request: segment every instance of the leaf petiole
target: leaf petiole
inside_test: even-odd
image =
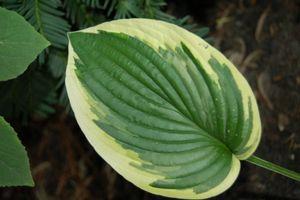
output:
[[[252,156],[245,160],[251,163],[266,169],[282,175],[295,180],[298,181],[300,181],[300,173],[295,172],[287,169],[275,164],[268,161],[266,161],[260,158],[253,155]]]

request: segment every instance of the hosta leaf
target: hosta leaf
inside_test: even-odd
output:
[[[19,140],[16,133],[10,125],[5,121],[3,117],[0,116],[0,186],[33,186],[34,184],[31,176],[28,158],[24,147]]]
[[[69,34],[69,57],[66,78],[66,85],[71,104],[77,120],[84,133],[97,152],[117,171],[128,180],[144,190],[157,194],[171,197],[191,199],[212,197],[224,191],[233,184],[239,172],[241,159],[246,159],[254,152],[259,142],[261,129],[259,115],[255,98],[247,82],[232,64],[219,52],[199,37],[175,25],[159,21],[143,19],[130,19],[104,23],[91,28]]]
[[[6,10],[6,9],[0,7],[0,61],[0,81],[3,81],[14,78],[23,73],[28,66],[37,56],[41,51],[49,45],[49,42],[45,39],[38,33],[34,29],[26,20],[15,12]]]

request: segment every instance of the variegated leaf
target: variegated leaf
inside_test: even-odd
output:
[[[231,186],[235,180],[240,170],[240,161],[252,155],[259,143],[261,130],[259,114],[255,98],[247,82],[234,66],[218,51],[203,40],[195,35],[177,26],[164,22],[146,19],[130,19],[113,21],[80,31],[69,34],[69,56],[66,79],[66,85],[71,104],[77,120],[82,130],[94,148],[115,170],[132,183],[149,192],[170,197],[190,199],[208,198],[221,193]]]

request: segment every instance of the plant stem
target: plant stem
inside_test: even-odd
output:
[[[251,163],[266,169],[280,174],[284,176],[288,177],[297,181],[300,181],[300,173],[295,172],[287,169],[280,166],[264,160],[253,155],[247,159],[245,160]]]

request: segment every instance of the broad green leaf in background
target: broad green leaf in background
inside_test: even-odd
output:
[[[17,136],[17,134],[9,124],[5,121],[3,117],[0,116],[0,186],[33,186],[34,184],[31,176],[28,158],[24,147],[21,143]]]
[[[240,160],[247,160],[258,165],[257,158],[252,155],[259,143],[261,135],[261,125],[258,108],[252,91],[247,82],[234,66],[219,52],[199,37],[175,25],[160,21],[143,19],[131,19],[114,21],[69,34],[69,55],[66,76],[66,85],[72,109],[81,128],[89,141],[98,153],[118,172],[128,180],[137,186],[152,193],[170,197],[190,199],[208,198],[220,194],[231,186],[237,177],[240,169]],[[290,171],[280,172],[299,181],[300,175],[294,172],[294,177],[290,176]],[[259,162],[260,166],[266,167],[265,163]]]
[[[28,66],[37,56],[43,49],[47,47],[50,43],[39,34],[34,29],[26,20],[15,12],[6,10],[6,9],[0,7],[0,81],[4,81],[15,78],[24,72]],[[34,184],[31,176],[28,158],[24,147],[21,143],[12,127],[0,115],[0,186],[33,186]]]
[[[43,49],[47,47],[50,43],[39,34],[34,29],[26,20],[15,12],[11,11],[5,9],[0,7],[0,81],[8,80],[16,77],[25,71],[28,66],[37,56]]]

